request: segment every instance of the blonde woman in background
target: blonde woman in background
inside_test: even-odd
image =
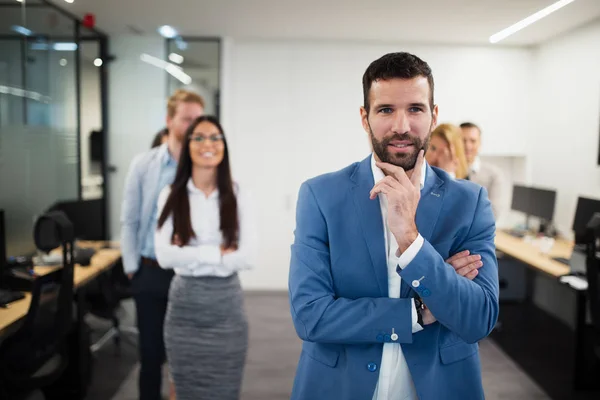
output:
[[[450,124],[441,124],[432,132],[429,147],[426,153],[426,160],[431,165],[442,169],[456,179],[465,179],[468,174],[468,163],[467,163],[461,129],[457,126]]]

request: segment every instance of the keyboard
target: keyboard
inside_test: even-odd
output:
[[[89,266],[91,261],[91,258],[95,255],[96,251],[94,248],[76,247],[74,250],[75,263],[79,264],[82,266]]]
[[[555,261],[559,262],[566,265],[570,265],[570,260],[565,258],[559,257],[553,257],[552,259]]]
[[[526,232],[517,230],[510,230],[506,232],[511,236],[518,238],[523,238],[526,236]]]
[[[16,301],[24,298],[26,296],[21,292],[13,291],[4,289],[0,289],[0,307],[5,307],[9,304]]]

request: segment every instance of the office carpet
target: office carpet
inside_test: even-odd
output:
[[[301,349],[301,344],[294,331],[289,313],[287,294],[279,292],[253,292],[246,295],[246,305],[250,326],[250,344],[243,386],[242,400],[289,400],[296,365]],[[535,382],[531,379],[491,340],[484,340],[480,344],[484,389],[488,400],[535,400],[550,399]],[[97,354],[93,382],[86,400],[132,400],[137,399],[137,381],[138,367],[135,360],[134,348],[129,344],[124,346],[120,356],[114,355],[114,348],[110,344]],[[131,305],[126,304],[125,309],[132,310]],[[164,389],[165,397],[167,393],[165,380]],[[124,325],[133,322],[125,320]]]
[[[102,348],[93,355],[93,365],[92,380],[86,400],[105,400],[112,399],[136,366],[138,361],[137,336],[127,333],[123,333],[120,346],[117,348],[112,340],[107,341]],[[88,315],[85,320],[90,326],[92,330],[92,343],[97,342],[111,327],[111,323]],[[135,322],[135,310],[133,301],[129,300],[122,303],[122,308],[118,314],[121,320],[121,324],[126,327],[129,326],[133,327]]]

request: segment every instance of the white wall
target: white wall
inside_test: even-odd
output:
[[[532,55],[528,49],[501,49],[469,47],[394,45],[339,42],[316,42],[249,40],[228,41],[224,56],[224,68],[229,84],[223,91],[223,105],[224,121],[230,142],[234,177],[253,192],[260,222],[259,231],[261,240],[260,259],[257,269],[242,275],[244,287],[255,289],[287,289],[290,247],[293,240],[296,195],[301,182],[310,177],[341,168],[368,155],[369,144],[360,124],[359,108],[362,103],[361,77],[369,63],[387,52],[408,51],[420,56],[432,66],[436,84],[436,102],[440,107],[440,122],[459,122],[470,119],[485,129],[484,153],[491,156],[521,156],[528,150],[527,138],[532,126],[531,91]]]
[[[570,234],[578,194],[600,198],[600,169],[597,164],[600,120],[600,21],[596,23],[560,37],[539,47],[534,53],[534,88],[536,109],[534,117],[536,122],[528,133],[530,137],[528,151],[530,161],[531,181],[534,185],[557,189],[557,201],[555,211],[555,219],[560,230]]]
[[[109,79],[109,103],[108,164],[116,167],[116,172],[109,175],[111,237],[117,241],[120,236],[120,223],[119,219],[124,182],[130,162],[136,154],[149,150],[154,135],[164,127],[166,111],[166,78],[165,71],[140,61],[140,54],[145,53],[165,59],[165,42],[159,37],[132,36],[114,36],[110,42],[110,52],[117,58],[110,64]]]

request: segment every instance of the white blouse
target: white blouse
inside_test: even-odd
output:
[[[228,254],[221,255],[222,234],[219,228],[220,221],[219,193],[217,189],[207,197],[201,190],[195,187],[191,178],[187,185],[190,207],[191,225],[196,236],[190,239],[189,243],[182,247],[172,244],[173,224],[173,216],[169,216],[161,228],[158,228],[155,234],[155,249],[158,263],[165,269],[174,269],[175,274],[189,276],[208,276],[227,277],[238,271],[252,268],[255,263],[257,248],[257,240],[256,227],[253,217],[249,199],[245,192],[236,191],[239,225],[239,241],[237,250]],[[170,186],[166,186],[160,193],[157,204],[158,209],[157,218],[160,216],[171,190]]]

